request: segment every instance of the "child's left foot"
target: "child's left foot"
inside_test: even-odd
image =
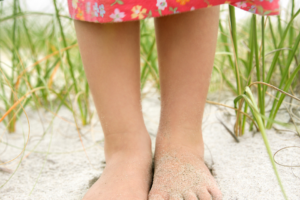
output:
[[[194,149],[186,146],[175,144],[177,145],[170,145],[170,143],[158,138],[156,149],[155,158],[155,167],[153,184],[149,196],[149,200],[198,200],[196,199],[205,200],[222,200],[222,195],[214,179],[203,160],[203,156],[195,153]]]

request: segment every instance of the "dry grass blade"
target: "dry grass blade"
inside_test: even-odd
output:
[[[216,117],[219,121],[224,127],[227,131],[234,139],[238,144],[239,142],[239,140],[236,136],[229,128],[230,127],[227,127],[225,123],[217,116],[219,115],[215,115],[218,117]]]
[[[1,163],[0,164],[1,165],[3,165],[11,162],[18,158],[25,150],[27,146],[29,140],[30,134],[30,126],[29,119],[27,113],[26,114],[24,107],[23,109],[23,105],[22,107],[23,111],[26,117],[28,124],[28,135],[27,140],[21,152],[14,158],[8,161]],[[5,184],[1,186],[0,187],[0,188],[5,185]]]
[[[298,101],[300,101],[300,99],[282,90],[270,84],[263,82],[253,82],[247,87],[250,87],[255,84],[260,84],[265,85],[282,93]]]
[[[240,110],[230,106],[220,103],[212,101],[206,100],[206,104],[207,103],[220,106],[226,107],[234,110],[241,113],[243,115],[247,117],[252,121],[258,131],[259,129],[257,125],[252,117],[246,113]]]
[[[4,118],[18,105],[29,95],[32,94],[32,93],[42,89],[46,89],[47,88],[43,86],[41,87],[35,88],[32,90],[28,92],[19,99],[12,105],[14,106],[11,106],[7,112],[0,118],[0,122],[3,121]]]
[[[281,166],[288,167],[300,167],[300,165],[294,165],[296,166],[289,165],[285,165],[280,163],[275,160],[275,158],[276,154],[277,154],[281,151],[285,149],[292,148],[300,148],[300,146],[287,146],[289,147],[285,147],[280,149],[274,153],[273,158],[274,162],[279,165]]]
[[[31,68],[36,66],[42,62],[58,54],[68,50],[77,46],[79,45],[77,44],[73,44],[75,45],[72,45],[68,47],[64,48],[52,53],[37,61],[28,67],[26,68],[21,72],[20,73],[17,79],[17,80],[21,78],[24,74],[27,71]]]

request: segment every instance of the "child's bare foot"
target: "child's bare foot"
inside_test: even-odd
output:
[[[168,140],[168,138],[162,139],[158,138],[155,155],[155,160],[154,181],[149,196],[149,200],[198,200],[196,199],[205,200],[222,200],[222,195],[215,181],[210,172],[204,163],[202,153],[198,151],[190,145],[185,145],[175,142],[171,145],[170,142],[164,142],[164,140]]]
[[[147,200],[147,195],[148,195],[152,178],[152,164],[151,143],[149,135],[142,134],[142,136],[132,135],[124,136],[117,134],[108,139],[113,142],[110,144],[105,143],[106,162],[106,166],[101,176],[96,183],[92,186],[82,200]]]

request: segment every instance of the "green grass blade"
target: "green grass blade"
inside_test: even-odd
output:
[[[229,61],[229,65],[230,65],[235,75],[236,83],[237,84],[238,82],[237,74],[236,74],[234,69],[235,69],[233,59],[232,61],[232,56],[231,56],[230,49],[228,45],[226,45],[228,42],[227,39],[226,35],[224,33],[224,29],[221,22],[219,22],[219,28],[221,33],[220,38],[221,36],[221,40],[225,45],[224,45],[225,51],[226,52],[230,53],[229,55],[225,57],[227,57]],[[223,78],[229,87],[233,90],[235,94],[238,94],[237,87],[238,89],[238,84],[235,88],[233,85],[227,78],[224,74],[222,74]]]
[[[284,85],[286,79],[284,78],[288,76],[289,69],[297,50],[300,42],[300,32],[299,32],[295,42],[294,45],[294,46],[288,59],[287,62],[284,73],[281,80],[279,87],[280,89],[283,87],[283,83]],[[281,106],[281,101],[277,102],[276,98],[273,103],[271,111],[269,117],[272,119],[274,119],[280,106]],[[287,80],[285,87],[285,89],[287,85],[288,86],[287,89],[291,86],[290,85],[294,79],[296,77],[292,76]],[[267,123],[267,128],[271,128],[272,124],[273,123]],[[276,94],[277,99],[278,98],[280,94],[278,91]],[[297,70],[298,69],[294,70],[297,71]]]
[[[59,27],[60,33],[61,35],[64,48],[68,47],[67,46],[67,43],[65,35],[62,24],[59,14],[59,11],[57,5],[57,0],[53,0],[53,5],[54,3],[56,17]],[[74,84],[74,88],[76,93],[76,95],[79,91],[77,84],[77,80],[75,78],[74,72],[74,68],[70,58],[69,52],[67,49],[66,54],[67,60],[69,67],[70,70],[69,71]],[[84,117],[84,113],[82,104],[80,98],[78,98],[77,102],[78,104],[81,116],[82,124],[85,125],[86,125],[86,120]],[[86,106],[85,109],[87,109]]]
[[[286,95],[285,94],[281,94],[280,99],[279,97],[278,103],[276,99],[274,101],[271,112],[269,118],[273,120],[274,119],[275,119],[277,113]],[[300,70],[300,65],[298,65],[298,66],[294,71],[291,76],[288,80],[283,90],[287,92],[294,79]],[[267,128],[271,128],[273,123],[272,122],[268,122],[267,124]]]
[[[257,81],[261,81],[260,67],[259,62],[259,47],[257,43],[258,43],[257,35],[256,22],[256,16],[254,16],[253,27],[254,41],[253,39],[254,45],[255,55],[256,69]],[[263,114],[264,110],[263,96],[262,93],[262,86],[260,85],[258,85],[258,97],[259,105],[260,109],[259,109],[261,114]]]
[[[236,23],[235,12],[235,8],[233,6],[229,5],[230,23],[231,27],[232,41],[234,46],[235,62],[236,62],[234,66],[235,66],[235,71],[237,84],[237,88],[238,94],[240,94],[242,93],[241,88],[241,83],[239,75],[238,60],[238,55],[237,38]]]
[[[265,129],[264,123],[263,123],[262,119],[259,114],[258,108],[254,100],[254,98],[251,91],[249,87],[246,87],[245,91],[246,95],[243,96],[245,100],[249,105],[253,115],[258,125],[263,138],[264,143],[266,147],[269,158],[273,167],[273,169],[280,187],[283,195],[286,200],[288,200],[288,198],[285,191],[279,175],[273,156],[270,145],[269,144],[267,136]],[[245,98],[245,96],[249,97],[249,99],[247,98]]]
[[[275,67],[277,63],[279,57],[280,51],[277,51],[275,54],[273,59],[269,70],[266,78],[265,82],[269,83],[272,75],[273,75]],[[283,48],[284,42],[285,39],[290,27],[291,27],[292,23],[296,16],[298,16],[300,12],[300,8],[297,12],[292,18],[288,24],[285,30],[285,31],[281,37],[281,39],[280,44],[276,47],[279,49]],[[265,85],[264,89],[264,93],[265,92],[267,88]]]

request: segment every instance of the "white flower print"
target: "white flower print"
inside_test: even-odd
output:
[[[95,3],[93,7],[94,14],[97,18],[98,16],[99,11],[98,4],[99,3]]]
[[[113,18],[113,21],[116,22],[120,22],[123,20],[121,19],[125,17],[125,13],[123,12],[119,12],[121,11],[117,8],[113,11],[115,12],[111,14],[110,17],[111,18]]]
[[[247,11],[254,13],[256,12],[256,6],[252,5],[250,9]]]
[[[95,16],[98,17],[98,12],[102,18],[105,13],[104,6],[102,3],[98,8],[98,3],[95,3],[93,7],[94,13]]]
[[[77,8],[78,0],[72,0],[72,6],[75,10]]]
[[[100,15],[102,18],[105,13],[104,6],[103,4],[102,4],[99,6],[100,10]]]
[[[90,8],[91,4],[92,3],[88,2],[86,4],[86,13],[90,13]]]
[[[192,8],[191,6],[191,10],[195,10],[195,9],[194,5]]]
[[[236,3],[237,7],[242,8],[246,7],[247,6],[246,2],[242,2],[244,1]]]
[[[163,10],[167,7],[167,3],[166,0],[157,0],[157,4],[155,5],[159,8],[157,9]]]

